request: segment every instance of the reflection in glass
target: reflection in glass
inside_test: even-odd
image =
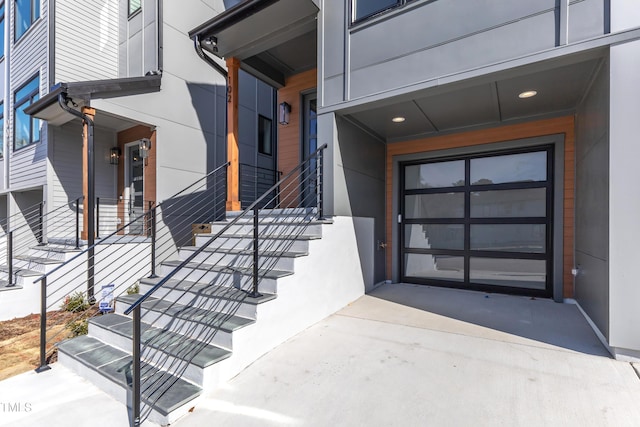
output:
[[[436,188],[460,186],[465,186],[465,163],[463,159],[459,161],[431,163],[405,166],[405,189],[417,189]]]
[[[470,200],[470,209],[471,217],[477,218],[500,217],[544,217],[546,214],[546,188],[534,188],[532,189],[502,190],[492,191],[471,192]]]
[[[542,224],[484,224],[480,225],[471,225],[470,236],[470,244],[472,250],[502,251],[513,252],[536,253],[544,253],[546,249],[546,225]]]
[[[457,256],[440,255],[418,254],[405,254],[405,268],[404,272],[405,276],[429,279],[433,279],[462,282],[464,279],[464,258]]]
[[[464,217],[464,193],[441,193],[437,194],[432,194],[410,195],[405,196],[405,217],[410,219],[415,218],[460,218]]]
[[[471,160],[471,185],[478,185],[522,182],[535,182],[546,181],[547,177],[547,151],[535,152],[505,155],[480,158]]]
[[[460,250],[464,249],[464,226],[461,224],[407,224],[405,227],[405,247],[416,249],[447,249]]]
[[[540,260],[504,259],[471,257],[470,262],[470,281],[477,284],[482,284],[543,290],[546,285],[546,261]]]

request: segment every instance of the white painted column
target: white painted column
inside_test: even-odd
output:
[[[610,252],[609,274],[610,282],[610,346],[615,347],[617,352],[631,354],[640,358],[640,334],[638,330],[640,323],[640,311],[638,307],[640,300],[640,276],[636,268],[640,254],[638,247],[640,240],[640,196],[638,188],[640,181],[640,123],[640,81],[637,74],[640,69],[640,40],[613,46],[610,51],[610,198],[609,202]]]

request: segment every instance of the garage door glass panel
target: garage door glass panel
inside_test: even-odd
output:
[[[407,219],[420,218],[464,218],[464,193],[437,193],[435,194],[427,194],[409,195],[405,196],[405,214]]]
[[[460,161],[442,162],[407,166],[405,169],[405,189],[409,190],[416,189],[439,188],[465,186],[465,162],[461,160]]]
[[[543,224],[485,224],[481,225],[471,225],[470,236],[470,242],[471,250],[488,251],[519,252],[526,253],[545,253],[546,249],[546,226]]]
[[[418,254],[405,254],[405,275],[411,277],[461,282],[464,282],[464,257],[444,255]]]
[[[416,249],[445,249],[460,250],[464,249],[464,226],[461,224],[407,224],[405,227],[405,247]]]
[[[471,159],[470,181],[472,185],[480,185],[510,183],[535,182],[545,181],[547,178],[547,155],[546,151],[541,151],[537,152],[522,153]]]
[[[470,212],[472,218],[485,218],[496,217],[500,218],[511,217],[544,217],[546,214],[546,188],[531,188],[529,189],[482,191],[472,192],[470,199]]]
[[[488,258],[471,257],[470,262],[470,278],[472,282],[482,284],[516,288],[523,288],[544,290],[546,285],[546,262],[543,260]]]

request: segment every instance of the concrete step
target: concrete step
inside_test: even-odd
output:
[[[253,266],[253,249],[248,249],[244,250],[223,248],[212,248],[206,247],[192,259],[193,262],[205,262],[212,265],[220,265],[240,267],[245,267],[249,268]],[[261,251],[259,254],[259,265],[266,267],[284,271],[294,271],[295,259],[309,254],[306,252],[300,252],[285,251],[281,252],[273,251]],[[195,247],[182,247],[179,252],[179,256],[180,260],[185,260],[199,249]]]
[[[218,302],[214,305],[215,311],[226,312],[233,310],[235,315],[256,320],[258,305],[276,298],[276,294],[265,293],[261,296],[256,298],[251,297],[247,292],[231,287],[219,286],[201,282],[194,282],[182,280],[170,279],[163,286],[156,290],[153,296],[166,301],[176,302],[197,307],[206,306],[210,299]],[[140,295],[144,294],[163,279],[159,277],[151,279],[147,278],[140,281]]]
[[[18,290],[23,289],[23,287],[18,285],[10,285],[8,281],[6,280],[0,280],[0,292],[9,291],[14,291]]]
[[[160,329],[143,322],[141,328],[142,351],[145,362],[182,378],[204,388],[214,386],[217,376],[214,368],[215,364],[231,356],[231,351],[167,330]],[[91,319],[89,325],[90,330],[89,335],[127,353],[131,353],[132,343],[132,318],[118,314],[108,314]]]
[[[14,284],[21,286],[37,286],[32,282],[42,275],[42,273],[37,271],[31,270],[25,268],[21,269],[14,267],[13,270],[13,280]],[[0,280],[8,281],[8,266],[4,265],[0,265]]]
[[[259,240],[259,246],[260,250],[274,252],[308,252],[309,241],[322,238],[318,236],[275,235],[274,235],[269,236],[261,236]],[[220,248],[242,250],[253,249],[253,236],[244,235],[225,234],[221,235],[210,243],[209,242],[214,235],[208,234],[196,234],[195,247],[207,246],[209,248]]]
[[[172,276],[173,279],[207,283],[221,286],[234,287],[238,289],[248,290],[252,288],[253,284],[253,272],[252,267],[234,267],[192,262],[179,270]],[[282,277],[288,276],[294,274],[290,271],[272,270],[259,269],[260,285],[260,292],[271,293],[277,293],[277,280]],[[162,276],[166,276],[180,265],[182,261],[168,261],[161,264],[158,275]]]
[[[258,226],[259,232],[261,236],[266,235],[300,235],[321,237],[323,224],[319,222],[290,222],[268,221],[262,219]],[[226,234],[253,236],[253,218],[243,218],[231,226],[229,221],[225,221],[215,222],[211,224],[211,234],[215,234],[222,231]]]
[[[40,272],[38,273],[44,274],[49,272],[63,263],[64,261],[47,258],[43,258],[31,255],[19,255],[14,257],[14,270],[30,270]]]
[[[61,364],[87,379],[121,402],[126,403],[131,392],[131,375],[132,357],[126,352],[118,349],[90,336],[81,336],[58,344],[58,357]],[[142,413],[149,407],[148,420],[161,425],[169,425],[188,412],[195,404],[197,399],[202,393],[202,388],[168,373],[159,370],[144,362],[141,367],[141,384],[143,404]]]
[[[36,246],[29,249],[28,255],[39,258],[48,258],[48,259],[61,261],[63,262],[68,260],[77,255],[82,249],[75,249],[75,247],[70,247],[54,245],[48,245]]]
[[[176,333],[211,343],[211,344],[228,350],[232,349],[232,338],[233,332],[255,322],[255,320],[238,316],[228,312],[226,313],[214,311],[215,302],[210,305],[190,306],[150,297],[142,305],[142,320],[146,323],[158,328],[169,330]],[[116,299],[116,314],[120,313],[136,301],[139,296],[133,295],[127,295]]]

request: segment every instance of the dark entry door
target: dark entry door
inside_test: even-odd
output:
[[[402,164],[401,179],[401,214],[400,223],[402,280],[410,283],[429,284],[479,290],[546,296],[551,296],[552,258],[552,182],[553,160],[550,146],[526,151],[513,151],[408,163]]]
[[[316,151],[318,147],[317,132],[317,93],[314,92],[303,96],[304,113],[302,143],[302,160],[307,158]],[[315,158],[312,158],[303,171],[302,200],[304,207],[314,207],[317,203],[316,195],[317,177],[317,163]]]

